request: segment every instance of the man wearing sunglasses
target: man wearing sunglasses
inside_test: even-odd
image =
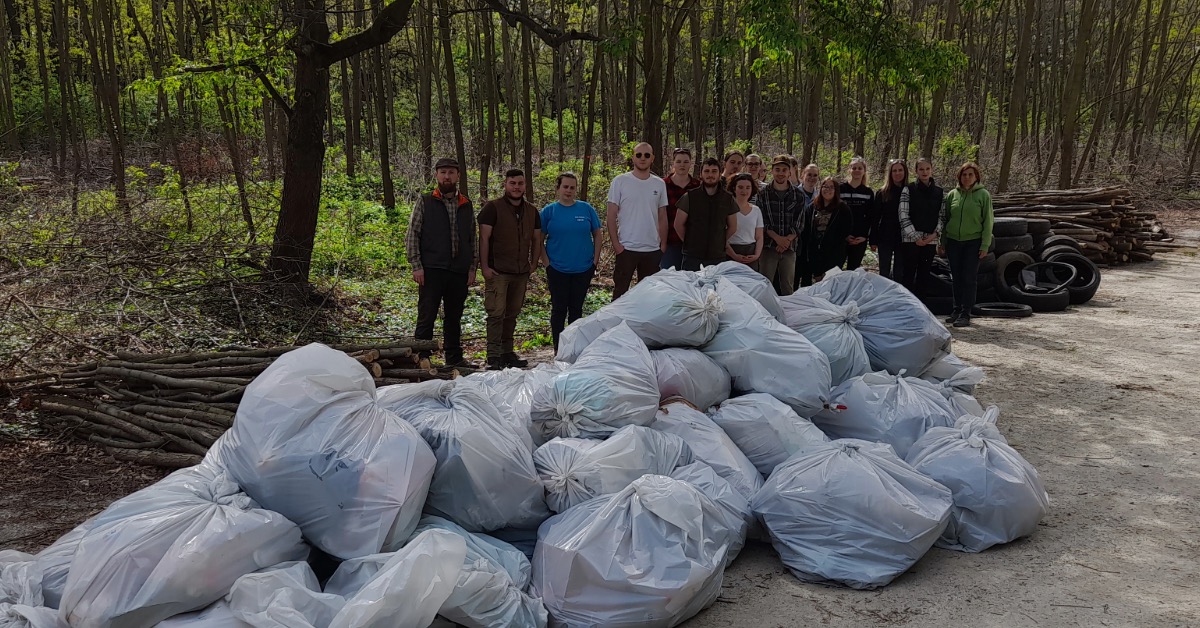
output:
[[[632,170],[615,177],[610,184],[607,201],[606,225],[616,258],[613,274],[613,300],[617,299],[628,290],[635,271],[640,282],[657,271],[667,243],[667,191],[663,179],[652,174],[650,169],[655,160],[653,150],[648,143],[639,143],[634,149]]]

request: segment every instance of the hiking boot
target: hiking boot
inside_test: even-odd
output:
[[[969,315],[961,315],[955,322],[954,320],[953,326],[957,328],[962,327],[969,327],[971,324]]]
[[[528,366],[528,360],[522,359],[514,352],[510,353],[506,353],[501,357],[505,366],[517,368],[523,368]]]
[[[954,308],[949,316],[945,320],[945,324],[952,324],[956,322],[960,317],[962,313],[961,308]]]
[[[507,367],[507,364],[503,358],[499,357],[488,357],[486,362],[488,370],[502,370]]]

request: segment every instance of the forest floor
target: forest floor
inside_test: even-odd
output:
[[[981,402],[1001,406],[1000,428],[1010,442],[1038,468],[1052,499],[1052,511],[1032,537],[975,555],[935,549],[887,588],[866,592],[804,584],[792,577],[768,544],[751,542],[727,572],[721,598],[686,626],[913,625],[1032,626],[1154,626],[1200,625],[1200,371],[1191,365],[1200,348],[1200,257],[1191,249],[1147,263],[1104,271],[1101,289],[1089,305],[1019,320],[979,319],[974,327],[954,330],[956,354],[986,370],[989,378],[977,389]],[[99,450],[78,441],[0,434],[0,548],[36,551],[121,496],[159,479],[163,470],[115,462]],[[1200,244],[1200,231],[1175,230],[1178,236]]]

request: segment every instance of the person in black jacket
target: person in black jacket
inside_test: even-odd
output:
[[[853,223],[852,229],[846,240],[846,255],[845,266],[846,270],[853,270],[860,267],[868,245],[868,238],[870,234],[871,210],[874,200],[874,192],[867,184],[867,170],[865,160],[860,156],[856,156],[851,161],[848,168],[849,180],[839,187],[839,197],[849,206]]]
[[[938,229],[939,218],[944,199],[944,190],[932,179],[932,164],[927,158],[920,158],[916,165],[917,180],[905,187],[900,196],[899,213],[902,241],[899,269],[899,282],[917,296],[921,296],[931,268],[939,238]]]
[[[840,268],[845,261],[847,252],[846,242],[851,233],[853,222],[850,208],[840,197],[838,182],[830,176],[821,182],[815,199],[802,215],[801,234],[803,258],[800,270],[802,287],[812,285],[813,281],[820,281],[830,268]]]
[[[873,209],[870,236],[870,249],[878,254],[879,274],[890,279],[895,279],[900,273],[900,261],[898,253],[901,243],[901,232],[899,218],[899,206],[901,194],[908,182],[909,173],[906,162],[901,159],[894,159],[889,162],[887,179],[883,187],[877,192]]]

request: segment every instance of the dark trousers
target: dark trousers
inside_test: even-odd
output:
[[[487,313],[487,355],[489,360],[500,358],[505,355],[514,353],[514,337],[517,318],[523,307],[530,273],[509,274],[496,272],[485,283],[485,309]]]
[[[855,270],[861,266],[868,244],[865,242],[857,245],[851,245],[847,244],[846,251],[847,252],[845,270]]]
[[[613,277],[614,286],[612,297],[614,301],[628,291],[636,270],[638,280],[641,281],[660,270],[659,266],[662,256],[662,252],[658,250],[646,252],[637,252],[626,249],[616,256]]]
[[[692,256],[684,253],[682,259],[682,263],[678,270],[695,271],[699,271],[702,266],[711,266],[719,264],[727,260],[725,257],[710,259],[704,259]]]
[[[897,247],[890,245],[878,245],[876,250],[879,269],[879,274],[884,277],[895,280],[901,273],[902,260]]]
[[[736,253],[740,255],[753,255],[757,247],[757,243],[745,244],[737,244],[731,243],[730,248]],[[746,265],[753,270],[758,271],[759,267],[759,260],[757,260]]]
[[[918,247],[915,243],[907,242],[902,244],[899,252],[901,260],[898,270],[896,279],[914,295],[923,296],[926,281],[931,269],[937,246],[933,243]]]
[[[953,282],[953,306],[955,310],[961,310],[963,315],[969,316],[975,303],[981,239],[962,241],[947,239],[945,248]]]
[[[663,254],[659,265],[660,269],[674,268],[677,270],[681,269],[683,254],[682,250],[683,246],[681,242],[677,244],[668,244],[666,251]]]
[[[546,270],[548,288],[551,301],[551,312],[550,321],[552,337],[556,352],[560,335],[567,324],[581,318],[585,299],[595,274],[595,268],[579,273],[563,273],[548,266]]]
[[[414,335],[416,339],[431,340],[439,309],[443,307],[443,345],[446,361],[451,363],[459,361],[464,357],[461,344],[462,328],[461,323],[468,291],[467,274],[443,269],[426,268],[424,285],[420,286],[418,294],[417,319]]]

